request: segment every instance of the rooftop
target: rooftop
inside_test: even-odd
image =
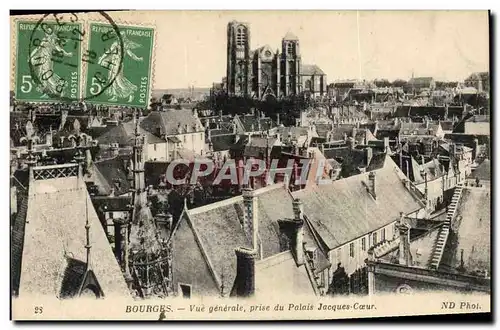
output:
[[[86,233],[85,226],[87,217],[90,224],[91,250],[91,265],[105,296],[123,297],[129,294],[124,278],[106,237],[86,189],[85,183],[77,175],[48,179],[36,179],[30,182],[29,193],[24,202],[23,211],[19,213],[13,228],[12,247],[13,288],[19,290],[19,295],[42,295],[55,296],[61,298],[78,289],[75,285],[80,283],[73,276],[71,281],[66,275],[78,275],[79,271],[67,273],[68,269],[75,271],[74,264],[86,264]]]
[[[376,175],[376,200],[367,190],[368,173],[356,175],[327,184],[323,184],[293,193],[294,197],[301,199],[304,205],[304,212],[313,227],[330,250],[334,248],[397,220],[402,212],[406,214],[419,210],[423,207],[412,194],[407,190],[402,181],[405,176],[388,156],[383,168],[373,171]]]

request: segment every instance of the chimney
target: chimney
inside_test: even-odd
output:
[[[473,143],[473,161],[476,160],[477,154],[478,156],[479,148],[479,142],[477,138],[476,137],[473,141],[474,145]]]
[[[355,139],[353,137],[349,137],[347,140],[347,147],[351,149],[355,149],[356,143],[355,144]]]
[[[254,295],[255,291],[255,263],[256,251],[252,249],[248,249],[241,247],[236,249],[235,250],[236,258],[237,260],[236,275],[232,289],[230,295],[232,297],[249,297]]]
[[[390,142],[389,137],[384,137],[384,152],[387,153],[390,151],[390,144],[389,144]]]
[[[243,201],[245,208],[245,212],[243,222],[243,228],[246,236],[250,239],[253,249],[257,251],[258,223],[258,202],[254,190],[249,188],[245,188],[242,193],[243,197]]]
[[[410,228],[405,222],[403,212],[400,212],[400,218],[397,223],[396,227],[399,233],[400,240],[399,245],[399,265],[410,266],[410,238],[409,234]]]
[[[118,218],[113,220],[114,230],[115,242],[115,246],[114,253],[115,251],[115,256],[123,270],[125,266],[125,254],[127,250],[126,244],[126,240],[128,236],[127,229],[128,231],[128,222],[124,219]]]
[[[188,131],[188,124],[186,124],[184,125],[185,133],[189,132]]]
[[[280,126],[280,115],[278,112],[277,117],[277,126]]]
[[[373,156],[373,152],[371,147],[368,147],[364,149],[365,163],[366,167],[368,167],[370,163]]]
[[[369,191],[371,195],[372,195],[375,200],[376,198],[376,182],[375,178],[376,176],[374,172],[370,172],[369,176]]]
[[[232,122],[232,126],[233,134],[236,134],[237,132],[237,126],[235,122]]]
[[[198,118],[198,110],[195,108],[193,108],[193,116],[196,118]]]
[[[355,126],[352,130],[352,137],[355,138],[357,134],[357,129]]]
[[[294,222],[292,240],[292,250],[295,257],[297,265],[300,266],[304,264],[304,256],[303,239],[304,231],[303,233],[304,217],[304,213],[303,204],[300,199],[295,199],[293,202]]]

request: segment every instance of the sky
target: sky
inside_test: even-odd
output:
[[[318,65],[326,74],[329,82],[339,79],[366,79],[385,78],[392,80],[397,78],[408,79],[412,76],[432,76],[439,80],[463,80],[472,72],[489,71],[489,38],[488,15],[486,11],[250,11],[139,11],[135,12],[112,12],[108,14],[118,23],[143,24],[156,26],[156,40],[153,89],[186,88],[190,85],[198,87],[210,87],[213,82],[220,82],[226,71],[226,33],[227,23],[232,20],[250,23],[250,41],[252,50],[267,44],[274,49],[281,48],[281,38],[290,30],[300,39],[302,63]]]

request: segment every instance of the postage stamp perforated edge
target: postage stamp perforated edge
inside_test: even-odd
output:
[[[16,100],[19,100],[19,95],[17,95],[17,73],[19,61],[18,52],[19,48],[18,41],[19,34],[18,33],[18,24],[26,22],[25,23],[37,24],[37,23],[48,14],[40,14],[36,15],[24,15],[16,17],[11,17],[10,21],[11,33],[11,58],[10,83],[11,81],[10,89],[14,92]],[[52,99],[47,100],[27,100],[22,102],[28,103],[45,104],[52,104],[58,102]],[[80,100],[83,92],[81,83],[82,79],[81,79],[83,72],[83,62],[80,66],[79,95]],[[85,46],[85,37],[80,45],[80,62]],[[85,21],[81,22],[75,22],[80,24],[82,28],[85,28]],[[77,13],[79,17],[84,15],[87,13]],[[55,22],[55,19],[48,19],[46,21]]]
[[[141,28],[147,28],[152,29],[153,33],[152,48],[151,47],[150,62],[148,88],[147,103],[146,108],[149,108],[149,101],[152,96],[152,91],[155,81],[156,55],[157,32],[157,28],[155,24],[145,24],[134,21],[127,20],[111,15],[114,13],[107,13],[113,20],[114,24],[120,28],[120,26],[134,28],[134,27]],[[85,27],[86,31],[90,31],[90,24],[109,24],[109,22],[103,19],[102,16],[100,18],[92,15],[94,17],[87,19]],[[83,71],[82,76],[82,97],[84,98],[87,80],[86,77],[88,68],[86,62],[82,68]],[[87,103],[97,103],[112,106],[120,106],[113,103],[100,101],[88,100]],[[90,33],[89,36],[85,38],[85,49],[87,49],[90,42]]]

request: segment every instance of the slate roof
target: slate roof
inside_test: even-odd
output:
[[[385,167],[374,171],[376,178],[376,201],[368,192],[366,186],[368,179],[369,172],[334,181],[330,184],[326,184],[315,186],[294,192],[293,197],[301,199],[304,205],[304,214],[321,239],[330,250],[397,220],[402,212],[406,214],[419,210],[422,206],[405,187],[402,181],[404,175],[393,161],[387,156]]]
[[[332,130],[332,126],[331,124],[323,123],[315,123],[316,131],[319,137],[325,138],[327,137],[327,133]]]
[[[324,71],[318,66],[314,64],[310,65],[311,64],[301,64],[300,71],[300,75],[310,76],[315,75],[325,75]]]
[[[85,182],[76,176],[42,180],[38,180],[30,182],[28,197],[23,201],[24,205],[13,227],[12,238],[13,250],[12,254],[13,282],[13,289],[18,290],[21,297],[31,295],[45,295],[62,298],[66,293],[75,291],[79,272],[73,261],[77,259],[76,266],[86,263],[86,234],[85,225],[87,215],[90,223],[91,253],[91,265],[102,289],[106,297],[123,297],[129,294],[124,278],[103,230],[86,189]]]
[[[469,188],[465,187],[462,192],[462,196],[458,203],[455,220],[452,225],[452,229],[457,233],[456,237],[452,238],[451,250],[449,252],[452,256],[450,266],[456,267],[460,266],[461,250],[464,249],[464,267],[468,273],[473,273],[477,270],[487,270],[491,275],[491,242],[490,238],[491,234],[491,190],[485,189]]]
[[[125,163],[130,164],[131,159],[131,155],[120,155],[110,159],[100,160],[94,162],[96,170],[100,173],[95,173],[97,180],[102,178],[106,181],[104,182],[95,183],[105,187],[109,187],[109,189],[114,189],[115,193],[119,195],[127,193],[131,187],[129,179],[131,178],[132,172],[127,170],[127,167],[132,165],[125,165]]]
[[[333,141],[337,141],[344,140],[344,135],[346,134],[348,138],[352,136],[353,129],[356,125],[341,125],[336,127],[330,132],[330,140]]]
[[[169,109],[165,111],[154,111],[141,121],[140,127],[154,135],[159,137],[162,133],[168,136],[173,135],[205,131],[199,119],[193,115],[193,111],[186,109],[182,109],[178,110],[174,109]],[[186,124],[187,126],[187,132],[186,129]]]
[[[244,131],[247,132],[258,131],[259,129],[259,121],[260,123],[260,130],[262,131],[266,131],[274,127],[274,124],[271,118],[265,118],[257,117],[249,115],[244,115],[246,116],[238,116],[236,120],[240,120],[239,121],[243,127]],[[252,128],[252,124],[253,126],[253,131]]]
[[[134,146],[135,130],[135,125],[133,121],[129,121],[127,122],[123,122],[109,130],[105,132],[101,135],[97,137],[99,144],[110,145],[108,144],[117,143],[121,146]],[[139,127],[139,133],[146,136],[148,144],[166,143],[166,141],[155,135]]]
[[[440,123],[443,130],[446,131],[453,131],[453,130],[455,123],[452,121],[441,121]]]
[[[478,178],[483,181],[490,181],[491,179],[491,164],[489,159],[485,159],[469,176],[469,178]]]
[[[225,135],[221,135],[211,136],[210,140],[212,144],[212,147],[214,152],[230,150],[234,143],[236,135],[232,134],[227,134]]]
[[[201,243],[200,249],[204,250],[215,274],[220,278],[221,270],[224,270],[224,278],[227,283],[233,283],[236,275],[236,259],[234,249],[240,247],[245,247],[249,248],[251,243],[244,233],[242,226],[244,214],[243,196],[239,196],[230,199],[187,211],[187,215]],[[287,218],[293,218],[292,197],[282,184],[277,184],[255,190],[258,202],[258,219],[259,241],[262,245],[263,258],[268,258],[281,253],[279,236],[280,232],[277,220]],[[308,229],[305,225],[305,237],[312,237],[310,233],[306,233]],[[311,240],[308,244],[316,244]]]
[[[440,124],[436,124],[430,123],[427,128],[426,123],[418,123],[413,122],[409,123],[402,123],[400,124],[401,130],[401,134],[408,135],[435,135],[440,126]]]
[[[304,265],[298,267],[291,251],[286,251],[262,260],[257,260],[255,264],[255,280],[256,284],[255,291],[256,296],[276,297],[285,295],[291,292],[295,295],[300,296],[312,296],[316,293],[313,288],[306,269]]]
[[[99,197],[93,197],[92,200],[94,206],[96,210],[100,210],[108,212],[117,211],[125,211],[129,210],[128,206],[131,202],[131,198],[127,196],[123,197],[97,196]]]
[[[277,132],[281,134],[281,138],[283,141],[291,139],[299,140],[300,136],[301,137],[307,136],[307,135],[309,128],[307,127],[296,127],[294,126],[290,127],[286,127],[282,126],[284,127],[278,127]]]

